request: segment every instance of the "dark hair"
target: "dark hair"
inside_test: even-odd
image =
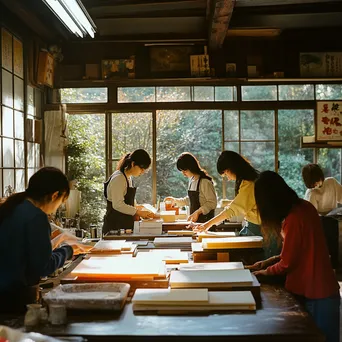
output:
[[[135,166],[136,165],[143,169],[148,169],[151,163],[151,159],[149,155],[145,150],[141,149],[138,149],[134,151],[134,152],[126,154],[119,162],[117,168],[117,170],[119,170],[123,173],[126,169],[129,170],[132,166],[133,161]]]
[[[290,212],[293,206],[299,202],[299,197],[293,189],[289,187],[282,177],[273,171],[264,171],[259,176],[255,183],[255,197],[256,203],[262,222],[262,231],[267,243],[272,235],[280,239],[280,234],[282,222]]]
[[[221,175],[227,170],[228,170],[236,175],[235,191],[235,195],[237,195],[239,190],[240,185],[243,180],[255,181],[259,175],[259,171],[254,168],[246,159],[239,154],[233,151],[226,150],[221,153],[218,159],[217,164],[217,172]]]
[[[315,183],[322,181],[323,182],[325,178],[323,172],[321,168],[318,164],[306,164],[302,169],[302,175],[304,183],[305,183],[306,187],[310,189],[315,187]]]
[[[184,171],[188,170],[192,173],[196,175],[198,175],[202,178],[204,178],[208,179],[212,182],[212,177],[210,177],[206,171],[202,168],[201,167],[198,160],[197,160],[195,156],[188,152],[184,152],[178,157],[177,164],[177,169],[180,171]]]
[[[23,192],[14,194],[7,198],[0,206],[0,224],[8,217],[10,216],[15,208],[27,198],[29,198],[41,204],[46,204],[52,200],[52,195],[57,191],[59,197],[63,196],[68,197],[70,192],[70,186],[67,178],[61,170],[53,167],[43,167],[34,174],[32,176],[29,181],[28,188]]]

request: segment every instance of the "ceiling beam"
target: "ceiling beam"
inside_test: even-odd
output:
[[[236,0],[212,0],[210,5],[209,26],[209,39],[208,37],[209,45],[209,49],[216,50],[222,47],[225,38],[227,34],[228,29],[234,8]]]
[[[249,7],[268,6],[289,5],[314,4],[315,3],[339,3],[342,1],[338,0],[258,0],[236,0],[236,7]]]

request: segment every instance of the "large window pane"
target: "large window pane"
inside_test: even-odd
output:
[[[253,166],[257,169],[261,171],[270,170],[275,170],[275,143],[271,142],[241,142],[241,154],[250,161]]]
[[[236,101],[236,99],[234,95],[234,91],[232,90],[236,89],[236,87],[226,86],[216,86],[215,89],[215,101],[228,101],[226,102]]]
[[[218,196],[222,198],[222,177],[217,173],[216,166],[217,158],[221,152],[222,146],[222,136],[221,111],[217,110],[163,110],[157,112],[157,193],[163,198],[170,195],[177,197],[183,197],[187,195],[188,179],[183,176],[177,169],[176,162],[179,156],[183,152],[189,152],[193,153],[200,163],[203,168],[206,169],[215,182],[215,186]]]
[[[112,113],[112,155],[114,160],[121,159],[122,156],[137,149],[145,149],[152,157],[152,113]],[[138,203],[151,203],[152,199],[152,178],[151,167],[150,170],[134,180],[136,186],[138,187],[136,195],[136,199]]]
[[[23,80],[17,77],[14,77],[14,108],[18,110],[24,110],[24,84]]]
[[[3,166],[6,167],[14,167],[14,140],[10,139],[3,138]]]
[[[7,106],[9,107],[13,107],[13,78],[12,74],[7,71],[3,69],[2,72],[2,103]]]
[[[21,112],[15,111],[15,138],[24,140],[24,114]]]
[[[276,101],[277,99],[277,86],[273,85],[268,85],[270,86],[243,86],[241,87],[242,95],[242,101]]]
[[[61,103],[104,103],[108,102],[107,88],[64,88],[60,89],[61,97]]]
[[[34,101],[34,88],[30,86],[27,86],[27,114],[34,116],[35,112]]]
[[[14,133],[13,111],[13,110],[6,107],[2,107],[3,112],[2,115],[2,134],[7,137],[13,137]]]
[[[13,189],[15,186],[14,177],[14,173],[15,173],[14,169],[4,169],[3,172],[4,187],[4,191],[5,193],[9,186]]]
[[[81,224],[85,227],[89,227],[90,223],[101,225],[105,211],[105,202],[103,194],[103,183],[106,177],[105,135],[105,114],[83,114],[81,115],[70,115],[68,118],[69,142],[67,148],[67,156],[68,166],[67,175],[70,180],[75,180],[77,184],[77,189],[82,192],[80,213],[81,219]]]
[[[317,84],[316,87],[316,99],[319,100],[341,100],[342,98],[342,84]]]
[[[33,143],[29,143],[28,141],[27,146],[27,164],[28,168],[35,168],[35,144]]]
[[[119,86],[117,96],[118,94],[118,103],[133,103],[137,102],[139,103],[150,102],[154,102],[156,101],[155,96],[155,87],[120,87]]]
[[[303,197],[305,193],[306,189],[301,176],[301,168],[305,165],[313,162],[313,149],[300,149],[300,143],[302,136],[311,135],[314,133],[314,110],[278,110],[278,124],[279,146],[279,173],[284,178],[288,185],[294,189],[299,196]]]
[[[289,101],[290,100],[314,100],[314,85],[310,84],[306,84],[302,85],[280,85],[278,86],[279,90],[279,100]]]
[[[341,150],[339,149],[319,149],[318,152],[318,164],[322,167],[325,177],[332,177],[336,178],[340,183],[341,181]]]
[[[16,192],[20,192],[25,191],[25,171],[23,170],[16,170],[15,173],[16,177],[15,188]]]
[[[239,138],[239,112],[237,111],[224,111],[224,139],[225,141],[234,140],[238,140]]]
[[[25,166],[25,160],[24,145],[24,141],[15,140],[15,167],[20,168],[22,167],[23,169]]]
[[[241,140],[274,140],[274,111],[260,111],[254,110],[256,111],[241,111]]]
[[[190,86],[186,87],[157,87],[157,102],[184,102],[191,101],[190,88]]]
[[[195,86],[194,88],[193,86],[194,94],[194,101],[214,101],[214,87],[212,86]]]

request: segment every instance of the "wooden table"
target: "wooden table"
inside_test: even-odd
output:
[[[94,313],[89,311],[82,313],[68,313],[68,324],[64,326],[43,326],[35,330],[41,333],[53,336],[81,336],[86,337],[88,341],[174,341],[183,337],[189,340],[199,342],[206,341],[210,342],[221,341],[289,341],[293,342],[314,341],[324,341],[324,338],[309,316],[290,294],[278,286],[268,285],[262,285],[262,305],[255,313],[240,313],[216,314],[193,316],[168,316],[146,315],[134,315],[131,304],[126,304],[121,316],[111,313]],[[18,326],[22,321],[22,317],[16,321]],[[0,323],[4,321],[0,319]]]

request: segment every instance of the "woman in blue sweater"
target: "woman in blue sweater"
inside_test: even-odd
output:
[[[46,167],[41,169],[30,178],[28,188],[23,192],[12,195],[0,206],[0,304],[0,312],[18,311],[24,309],[26,304],[32,301],[31,295],[32,291],[31,287],[37,284],[42,276],[47,276],[64,265],[65,261],[73,257],[73,247],[66,245],[52,251],[50,238],[51,230],[47,215],[54,213],[57,209],[68,197],[70,191],[68,179],[60,170],[50,167]]]

